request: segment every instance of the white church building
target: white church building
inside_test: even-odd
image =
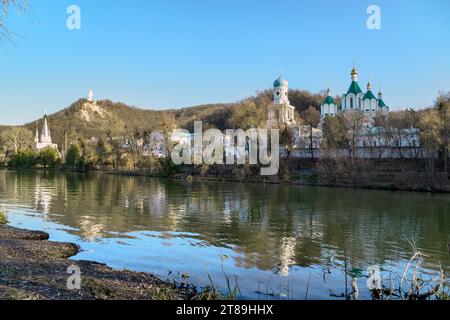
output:
[[[326,98],[322,103],[320,108],[322,120],[327,116],[336,116],[340,112],[346,112],[353,111],[362,112],[364,115],[364,122],[366,127],[372,127],[376,116],[379,115],[387,116],[389,112],[389,107],[385,104],[381,90],[376,98],[372,91],[372,85],[369,80],[367,87],[367,91],[364,93],[361,89],[358,82],[358,71],[355,66],[351,72],[351,79],[352,81],[349,88],[346,93],[341,96],[341,105],[338,107],[331,95],[331,90],[328,89]]]
[[[40,135],[38,129],[36,126],[35,143],[35,148],[38,152],[39,151],[46,148],[50,148],[54,149],[58,151],[58,146],[52,142],[51,134],[49,129],[47,115],[44,115],[42,129]]]
[[[417,157],[420,146],[419,130],[414,128],[400,130],[396,136],[401,138],[386,138],[382,128],[374,127],[375,117],[379,115],[388,116],[389,108],[383,100],[383,94],[379,92],[377,97],[373,94],[371,82],[367,83],[367,92],[363,92],[358,83],[358,72],[355,66],[351,72],[351,84],[347,92],[342,95],[340,107],[334,100],[330,89],[327,90],[327,95],[320,107],[322,122],[326,117],[333,116],[346,112],[361,112],[364,116],[364,125],[357,139],[357,145],[362,157],[374,157],[374,153],[381,157]],[[268,114],[267,129],[283,127],[289,128],[293,136],[295,150],[293,157],[310,157],[309,152],[311,145],[310,135],[311,131],[309,126],[298,126],[294,119],[295,107],[290,104],[288,96],[289,91],[288,82],[280,76],[273,84],[273,102],[268,108]],[[322,124],[312,130],[312,148],[316,149],[315,156],[320,156],[319,152],[323,139]],[[378,153],[373,151],[377,147]]]
[[[295,107],[290,104],[288,96],[289,92],[288,85],[288,81],[282,78],[281,74],[273,83],[273,90],[274,98],[273,103],[269,106],[268,111],[268,115],[267,128],[278,128],[279,124],[282,124],[291,127],[296,125],[295,118]]]

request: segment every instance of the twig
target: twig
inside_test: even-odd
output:
[[[308,292],[309,292],[309,288],[311,277],[311,272],[309,275],[306,291],[305,296],[305,300],[307,300]]]

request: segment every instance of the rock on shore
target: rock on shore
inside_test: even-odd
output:
[[[66,300],[118,299],[123,300],[183,300],[193,298],[194,294],[193,290],[178,287],[171,283],[163,281],[150,274],[127,271],[114,270],[103,264],[86,261],[74,261],[67,259],[77,254],[80,249],[77,245],[69,243],[48,242],[49,235],[43,232],[23,230],[0,224],[0,300],[11,299],[30,299],[45,300],[49,299]],[[81,290],[70,290],[67,286],[67,281],[71,274],[67,273],[69,266],[79,266],[81,273]]]

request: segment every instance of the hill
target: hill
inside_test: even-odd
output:
[[[90,139],[93,137],[104,137],[109,134],[115,136],[131,135],[137,132],[143,132],[155,130],[164,130],[174,125],[178,127],[188,127],[190,122],[198,119],[204,121],[212,126],[221,126],[221,119],[226,118],[224,114],[231,110],[233,105],[229,104],[219,104],[199,106],[177,110],[165,110],[161,111],[141,109],[136,107],[129,106],[123,103],[115,103],[109,100],[104,100],[93,102],[89,102],[85,99],[80,99],[67,108],[48,116],[50,128],[54,142],[60,145],[63,143],[66,130],[70,140],[75,140],[81,137],[85,139]],[[42,124],[42,119],[23,125],[34,132],[37,126],[41,130]]]
[[[54,142],[61,146],[64,142],[65,132],[67,131],[69,142],[81,138],[88,140],[94,137],[117,136],[132,135],[137,132],[143,133],[155,130],[168,130],[175,127],[193,130],[193,122],[197,120],[202,121],[204,128],[215,127],[221,129],[237,127],[245,128],[257,118],[259,122],[265,121],[267,106],[273,99],[272,90],[265,90],[236,103],[220,104],[210,104],[170,110],[149,110],[127,105],[121,102],[113,102],[109,100],[102,100],[90,102],[85,99],[80,99],[65,109],[48,116],[50,128]],[[297,90],[290,90],[290,96],[291,104],[295,106],[299,114],[311,106],[318,108],[325,94],[312,94],[307,91]],[[42,123],[42,118],[23,125],[34,132],[37,126],[41,131]],[[9,126],[0,126],[1,131]]]

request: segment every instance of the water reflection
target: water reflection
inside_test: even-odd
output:
[[[84,243],[98,243],[97,250],[105,250],[104,259],[119,266],[122,252],[127,251],[127,266],[148,271],[168,270],[174,265],[195,271],[199,271],[200,263],[219,264],[217,255],[225,250],[232,253],[231,271],[250,283],[262,274],[274,273],[281,278],[292,277],[300,287],[311,272],[320,273],[333,257],[341,261],[345,255],[351,268],[365,269],[371,264],[394,265],[408,258],[410,253],[409,239],[427,254],[430,268],[437,268],[440,262],[447,273],[450,269],[450,259],[446,245],[450,238],[450,197],[446,195],[343,189],[317,188],[213,182],[177,182],[141,177],[127,177],[97,174],[90,175],[31,174],[0,171],[0,202],[10,207],[12,212],[19,215],[23,206],[27,206],[39,214],[40,219],[71,228],[65,232],[77,237]],[[145,250],[139,246],[150,238],[161,239]],[[116,239],[114,247],[100,246],[106,239]],[[149,266],[147,260],[157,256],[160,264]],[[220,268],[212,270],[220,275]],[[321,292],[317,297],[325,297]]]

